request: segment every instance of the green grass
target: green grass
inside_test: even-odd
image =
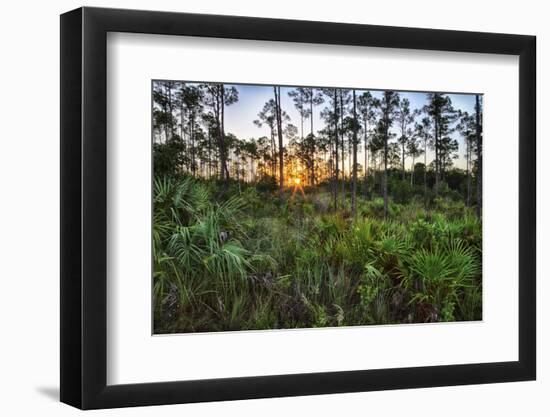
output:
[[[291,200],[290,192],[281,199],[275,194],[260,192],[251,186],[241,186],[241,194],[235,185],[226,190],[212,182],[185,177],[178,179],[155,178],[154,186],[154,324],[156,333],[225,331],[472,320],[481,320],[481,223],[462,202],[437,198],[429,210],[425,210],[421,202],[412,201],[405,205],[391,203],[388,220],[383,219],[383,201],[377,197],[371,200],[358,199],[357,219],[352,218],[349,207],[340,207],[338,211],[331,210],[331,196],[323,187]]]

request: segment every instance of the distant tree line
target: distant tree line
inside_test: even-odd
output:
[[[283,196],[284,188],[297,182],[311,187],[326,186],[330,191],[334,209],[344,205],[349,197],[352,213],[356,213],[358,195],[369,198],[378,193],[384,200],[384,215],[388,214],[389,193],[393,187],[394,197],[401,190],[421,190],[426,205],[431,195],[438,197],[446,186],[459,191],[468,206],[474,206],[481,217],[482,189],[482,101],[479,95],[475,95],[475,106],[472,114],[455,109],[449,96],[442,93],[427,93],[425,106],[413,110],[409,100],[395,91],[384,91],[378,94],[363,90],[335,88],[313,88],[297,87],[288,92],[299,116],[297,128],[281,104],[281,86],[273,86],[272,96],[250,121],[267,134],[256,138],[239,138],[225,129],[225,109],[239,102],[238,88],[220,83],[188,83],[176,81],[154,81],[153,86],[153,126],[155,175],[178,175],[184,173],[197,177],[219,180],[225,188],[230,181],[270,185]],[[455,132],[462,137],[466,146],[466,170],[453,168],[453,161],[457,159],[459,147]],[[314,112],[318,107],[323,126],[314,126]],[[359,148],[364,152],[362,161],[358,160]],[[433,159],[428,162],[428,149],[433,152]],[[406,159],[411,161],[410,167],[406,166]]]

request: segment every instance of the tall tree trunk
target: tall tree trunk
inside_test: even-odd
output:
[[[180,103],[180,139],[184,145],[185,147],[184,136],[184,112],[183,99]],[[183,164],[178,167],[180,171],[183,171]],[[183,154],[185,152],[184,150]]]
[[[344,131],[344,127],[343,120],[344,116],[343,97],[343,91],[340,91],[340,125],[341,147],[341,154],[342,176],[341,190],[342,194],[342,205],[345,206],[345,177],[346,179],[345,170],[345,154]]]
[[[334,184],[334,174],[333,157],[332,136],[333,138],[332,129],[327,123],[327,130],[329,135],[328,142],[326,146],[325,145],[323,150],[324,158],[324,168],[328,176],[328,182],[330,193],[331,200],[334,192],[333,182]]]
[[[344,99],[343,95],[344,95],[343,91],[340,91],[340,134],[342,142],[341,146],[342,160],[342,206],[346,205],[346,165],[345,163],[346,159],[346,155],[344,143]]]
[[[338,198],[339,164],[339,159],[338,150],[339,146],[338,123],[338,110],[337,95],[337,91],[335,88],[334,93],[334,138],[335,160],[335,175],[334,198],[334,207],[336,210],[338,205],[337,202]]]
[[[353,140],[353,134],[350,136],[348,136],[348,162],[349,170],[350,188],[350,192],[352,187],[351,182],[353,174],[352,160],[353,158],[353,144],[351,143]]]
[[[189,132],[187,132],[185,128],[182,131],[182,138],[184,145],[185,153],[187,154],[190,147],[190,137]],[[183,120],[187,119],[187,122],[189,122],[189,111],[186,107],[185,112],[185,114]],[[186,162],[185,164],[185,171],[188,173],[190,170],[190,168]],[[186,158],[182,158],[183,161]]]
[[[271,174],[274,179],[276,178],[276,174],[277,158],[275,140],[275,135],[274,128],[272,127],[270,128],[270,132],[271,144],[270,142],[271,150]]]
[[[282,198],[284,189],[284,151],[283,146],[282,123],[281,109],[280,98],[280,87],[274,86],[275,104],[276,109],[277,127],[279,146],[279,193]]]
[[[192,112],[191,117],[190,124],[191,146],[191,166],[192,176],[194,177],[196,176],[195,151],[195,143],[194,122],[194,115]]]
[[[224,155],[223,162],[225,174],[225,181],[227,182],[230,177],[228,168],[227,163],[228,158],[227,145],[225,139],[224,119],[225,117],[225,89],[223,84],[221,84],[221,128],[223,144]]]
[[[351,142],[353,139],[353,133],[350,139],[349,135],[348,138],[348,158],[349,174],[350,180],[352,176],[352,169],[353,169],[351,165],[352,165],[353,151],[353,147]]]
[[[425,209],[427,206],[427,134],[425,134],[424,139],[424,197]]]
[[[439,162],[440,164],[439,157],[439,150],[438,127],[438,116],[434,114],[434,134],[435,156],[435,192],[437,197],[439,190],[440,173]]]
[[[365,116],[364,121],[364,187],[365,199],[369,198],[368,197],[368,185],[367,181],[368,175],[368,123],[367,116]],[[368,115],[368,107],[367,110],[366,114]]]
[[[170,128],[170,138],[174,137],[174,133],[173,112],[173,108],[172,91],[172,87],[171,83],[168,83],[167,87],[168,93],[168,100],[169,116],[168,121]]]
[[[240,175],[240,163],[239,158],[237,155],[236,168],[236,179],[238,184],[239,194],[241,193]]]
[[[481,218],[482,212],[482,146],[481,123],[481,115],[480,100],[479,95],[476,95],[475,111],[476,113],[476,126],[477,158],[477,206],[476,211],[478,218]]]
[[[402,180],[405,180],[405,139],[403,139],[402,148]]]
[[[311,186],[315,186],[316,179],[315,181],[316,176],[315,161],[316,149],[315,144],[315,140],[313,136],[311,136],[311,154],[310,158],[311,162]]]
[[[381,155],[378,162],[379,182],[380,191],[380,195],[384,196],[384,183],[383,179],[384,173],[382,168],[383,168],[384,157],[385,156]]]
[[[211,149],[212,149],[211,142],[211,134],[209,126],[207,130],[208,132],[208,162],[207,175],[209,180],[211,177],[212,170],[212,166]]]
[[[388,140],[388,126],[386,120],[386,124],[384,134],[384,161],[383,184],[383,188],[384,210],[384,219],[387,219],[388,211],[388,189],[387,185],[388,181],[387,174]]]
[[[217,138],[219,154],[219,164],[216,160],[216,170],[220,169],[219,170],[219,179],[223,182],[225,178],[224,161],[224,142],[222,130],[221,117],[221,108],[220,89],[218,85],[215,90],[214,105],[214,114],[216,122]]]
[[[467,159],[466,161],[467,165],[466,167],[467,185],[467,195],[466,199],[468,208],[470,206],[471,192],[471,169],[470,165],[471,161],[471,148],[468,131],[466,137],[467,151],[466,155]]]
[[[352,182],[352,212],[354,219],[357,213],[356,206],[357,179],[357,125],[356,102],[356,93],[353,89],[353,116],[354,120],[353,133],[353,160],[352,171],[353,175]]]
[[[217,85],[215,92],[215,97],[214,110],[217,128],[219,155],[219,164],[218,164],[220,180],[225,182],[229,177],[226,164],[226,160],[227,156],[225,146],[224,119],[223,111],[224,107],[224,90],[223,85]]]
[[[377,174],[379,174],[381,168],[380,155],[375,152],[376,153],[371,153],[371,164],[372,170],[371,168],[372,185],[371,190],[374,190],[376,188]],[[381,188],[380,190],[380,195],[381,193]]]
[[[313,114],[313,99],[314,91],[315,90],[311,89],[310,100],[310,133],[313,137],[314,133],[314,129]]]
[[[310,121],[311,155],[311,182],[312,186],[315,186],[315,160],[316,150],[314,133],[313,110],[313,96],[315,90],[311,89],[310,100]]]

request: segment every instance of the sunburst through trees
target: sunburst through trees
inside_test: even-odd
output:
[[[154,250],[154,328],[156,333],[197,332],[480,320],[482,311],[481,248],[483,99],[482,95],[390,91],[346,88],[268,86],[176,81],[152,81],[152,97],[154,188],[153,246]]]

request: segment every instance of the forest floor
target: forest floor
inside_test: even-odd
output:
[[[281,199],[276,191],[252,186],[231,184],[228,190],[213,182],[184,177],[179,179],[156,178],[155,182],[154,225],[154,283],[155,333],[205,332],[450,321],[480,320],[482,309],[481,248],[481,222],[472,210],[459,200],[446,197],[435,198],[426,209],[422,198],[413,197],[403,205],[390,201],[388,215],[385,220],[383,199],[374,195],[367,198],[359,192],[356,215],[351,212],[349,186],[345,194],[339,193],[335,210],[333,196],[325,186],[314,189],[289,188]]]

